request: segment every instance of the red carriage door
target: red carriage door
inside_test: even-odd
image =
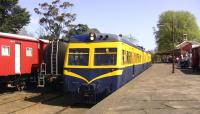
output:
[[[21,70],[20,69],[21,65],[20,67],[20,50],[21,52],[20,48],[20,44],[15,44],[15,73],[20,74]]]

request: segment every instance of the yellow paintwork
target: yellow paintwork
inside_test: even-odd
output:
[[[70,43],[69,42],[68,47],[65,59],[64,68],[104,68],[105,66],[94,66],[94,49],[97,48],[115,48],[120,47],[121,43],[122,42],[109,42],[101,43],[103,42],[100,42],[96,43]],[[68,65],[68,56],[67,54],[69,53],[69,49],[72,48],[89,48],[89,52],[90,50],[89,55],[90,55],[89,58],[89,65],[87,66],[78,66]],[[114,68],[118,68],[120,64],[118,61],[120,61],[118,57],[117,59],[117,65],[114,67],[112,66],[114,65],[106,66],[107,67],[106,68]],[[119,48],[117,51],[117,55],[119,54],[120,50]]]
[[[103,42],[93,43],[89,42],[91,43],[69,43],[65,59],[64,68],[123,68],[129,66],[143,64],[147,62],[149,62],[151,61],[150,57],[151,58],[150,54],[140,50],[136,48],[122,42]],[[96,48],[117,48],[117,64],[113,66],[114,65],[104,66],[94,66],[94,49]],[[89,48],[89,65],[87,66],[82,66],[68,65],[68,57],[69,49],[71,48]],[[132,52],[134,54],[138,54],[138,55],[143,58],[139,58],[139,60],[134,56],[131,64],[122,64],[122,50],[124,50]]]
[[[64,75],[70,76],[73,77],[78,78],[85,81],[85,82],[89,84],[96,80],[109,77],[116,76],[121,76],[123,71],[122,70],[118,70],[111,72],[98,76],[95,78],[91,80],[88,80],[82,76],[78,74],[71,72],[67,70],[64,70]]]
[[[97,43],[93,42],[89,42],[87,43],[69,43],[67,49],[67,51],[64,64],[64,68],[89,68],[87,69],[93,68],[91,69],[98,68],[124,68],[130,66],[142,64],[149,62],[151,62],[151,54],[150,54],[139,49],[131,46],[125,43],[121,42],[99,42]],[[94,52],[95,48],[117,48],[117,60],[116,65],[102,66],[94,66]],[[82,66],[68,65],[68,57],[69,49],[71,48],[89,48],[89,62],[88,66]],[[64,71],[64,75],[65,75],[81,79],[88,83],[88,84],[96,80],[104,78],[118,75],[122,75],[122,70],[119,70],[111,72],[98,76],[90,81],[88,80],[82,76],[72,72],[65,70]],[[132,59],[130,63],[123,64],[122,61],[122,50],[133,53],[132,54]]]
[[[81,79],[88,83],[90,82],[85,78],[78,74],[71,72],[67,70],[64,70],[64,75],[65,75],[77,78]]]

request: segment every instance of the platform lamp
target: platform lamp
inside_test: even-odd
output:
[[[174,20],[174,15],[172,18],[172,22],[171,20],[170,25],[172,29],[171,31],[172,39],[173,48],[172,53],[172,73],[176,72],[175,71],[175,36],[174,38],[175,34],[174,36],[175,32],[175,30],[174,23],[175,25]],[[156,25],[160,27],[164,27],[167,25],[164,25],[168,23],[159,23],[161,24]]]

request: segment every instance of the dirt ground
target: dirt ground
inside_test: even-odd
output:
[[[200,74],[196,72],[192,72],[191,70],[184,70],[176,69],[174,74],[171,73],[172,69],[172,64],[154,64],[154,65],[141,74],[135,79],[131,81],[127,84],[111,95],[90,109],[86,114],[200,114]]]

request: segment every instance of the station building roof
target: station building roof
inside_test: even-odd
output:
[[[195,48],[200,46],[200,43],[196,41],[184,41],[175,47],[177,48],[175,49],[184,49],[182,50],[187,49],[185,50]]]

